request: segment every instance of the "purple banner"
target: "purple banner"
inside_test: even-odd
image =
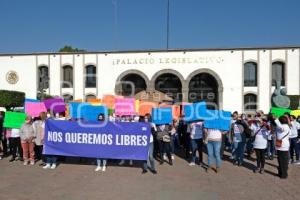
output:
[[[147,160],[151,129],[149,123],[119,122],[115,123],[111,122],[90,122],[82,124],[75,122],[55,120],[46,120],[44,154],[49,155],[57,155],[81,157],[97,158],[114,159]]]

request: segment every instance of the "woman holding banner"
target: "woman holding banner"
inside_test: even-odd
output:
[[[97,166],[95,170],[96,172],[99,171],[105,172],[106,171],[106,167],[107,161],[106,159],[97,158]],[[104,113],[103,115],[102,113],[98,115],[98,121],[102,122],[106,120],[105,119]],[[102,168],[101,166],[102,163]]]
[[[35,140],[35,147],[36,159],[39,160],[43,160],[43,154],[42,156],[43,148],[43,144],[44,136],[45,126],[46,114],[47,113],[43,112],[41,114],[40,112],[40,117],[36,119],[33,123],[33,127],[35,132],[36,137]]]
[[[155,124],[151,122],[151,116],[150,114],[146,114],[144,118],[144,122],[149,123],[150,123],[151,127],[151,131],[149,147],[148,156],[148,160],[151,166],[151,171],[153,174],[157,174],[157,172],[155,168],[155,161],[153,156],[154,146],[154,138],[156,135],[157,129]],[[143,166],[143,174],[147,173],[147,167],[148,169],[147,161],[144,161]]]

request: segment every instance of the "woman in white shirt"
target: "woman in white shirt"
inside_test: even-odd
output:
[[[267,147],[268,141],[268,137],[270,133],[270,131],[267,124],[260,118],[256,117],[255,122],[250,127],[254,134],[254,138],[253,147],[255,151],[256,155],[257,163],[257,168],[253,171],[256,173],[259,171],[262,175],[264,172],[265,158],[265,154]]]
[[[290,146],[289,135],[291,134],[291,130],[289,125],[289,121],[288,117],[284,116],[279,117],[281,118],[275,120],[276,126],[277,124],[276,131],[276,148],[278,156],[278,174],[280,178],[285,179],[288,177],[288,173],[289,155],[289,150]]]

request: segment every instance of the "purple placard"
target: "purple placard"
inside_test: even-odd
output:
[[[50,99],[47,99],[43,101],[47,110],[50,110],[54,112],[55,113],[65,112],[66,110],[66,106],[64,100],[61,98],[54,98]]]

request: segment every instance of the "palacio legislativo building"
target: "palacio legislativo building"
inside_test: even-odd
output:
[[[298,95],[300,91],[300,47],[269,47],[267,48],[243,48],[221,49],[187,49],[136,51],[102,52],[56,53],[5,54],[0,54],[0,89],[22,91],[26,93],[26,98],[37,98],[38,93],[42,90],[51,95],[58,95],[68,100],[75,99],[100,98],[105,94],[115,94],[127,96],[132,96],[143,90],[150,91],[156,90],[167,94],[175,102],[191,102],[206,101],[214,104],[220,109],[243,112],[252,112],[258,109],[268,112],[271,106],[271,97],[275,87],[275,80],[281,79],[281,87],[286,87],[288,95]]]

